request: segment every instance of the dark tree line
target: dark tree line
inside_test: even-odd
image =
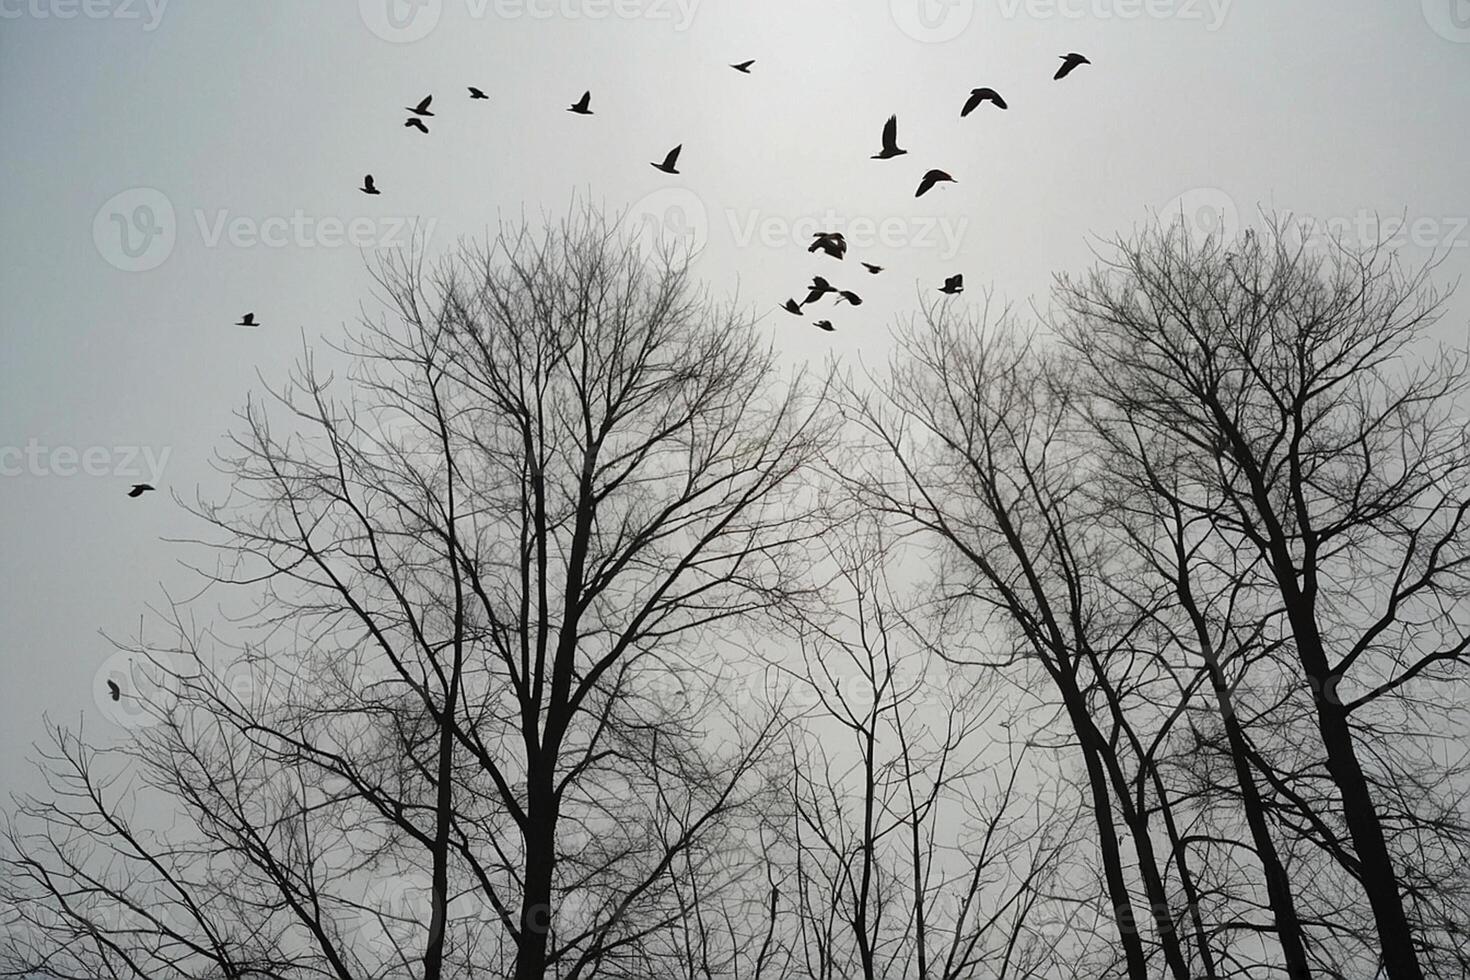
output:
[[[429,266],[415,253],[375,267],[381,309],[336,352],[351,368],[340,382],[309,352],[285,386],[248,405],[220,464],[232,482],[227,499],[197,502],[200,595],[166,604],[134,641],[122,702],[137,726],[125,740],[58,728],[38,759],[48,790],[15,802],[5,828],[3,975],[66,978],[600,978],[952,980],[1070,977],[1462,977],[1470,975],[1470,827],[1465,813],[1470,639],[1470,456],[1464,352],[1426,350],[1424,333],[1444,309],[1430,276],[1377,249],[1310,250],[1277,224],[1232,245],[1162,226],[1121,241],[1085,277],[1062,277],[1039,323],[987,305],[929,304],[897,329],[891,363],[864,376],[783,366],[749,317],[710,301],[675,255],[649,261],[592,211],[539,232],[521,227]]]

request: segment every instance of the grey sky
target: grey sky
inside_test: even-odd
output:
[[[724,0],[421,0],[416,19],[387,20],[392,0],[313,4],[275,0],[0,0],[0,468],[1,793],[30,783],[20,766],[46,713],[106,738],[97,673],[112,651],[96,630],[127,634],[162,583],[185,584],[177,549],[159,539],[199,532],[169,497],[222,490],[207,461],[260,372],[279,380],[306,336],[337,335],[369,295],[359,244],[400,245],[420,218],[433,253],[508,216],[564,213],[573,193],[693,232],[700,276],[755,309],[793,361],[835,349],[881,360],[891,319],[955,271],[1013,301],[1042,300],[1052,272],[1084,268],[1094,236],[1124,231],[1157,210],[1222,211],[1232,229],[1265,204],[1370,235],[1372,215],[1407,216],[1404,257],[1420,262],[1440,245],[1444,283],[1470,271],[1470,4],[1464,1],[1288,3],[1265,0]],[[773,307],[819,272],[865,296],[862,308],[820,306],[839,328],[828,335]],[[804,237],[821,225],[846,232],[853,247],[845,263],[806,254]],[[888,114],[898,113],[905,158],[869,161]],[[957,116],[969,89],[996,86],[1012,108]],[[1459,295],[1438,332],[1446,342],[1464,340],[1470,293]],[[404,107],[435,94],[429,136],[403,129]],[[936,166],[960,179],[915,201],[917,177]],[[1050,80],[1061,53],[1077,50],[1093,60],[1061,83]],[[678,178],[647,166],[683,142]],[[586,88],[593,92],[591,118],[562,111]],[[162,492],[129,501],[126,487],[154,481]],[[383,194],[369,198],[355,189],[370,170]],[[256,331],[230,326],[250,309],[264,325]],[[469,102],[470,84],[488,91],[490,102]],[[726,64],[756,58],[749,77]],[[888,267],[867,277],[857,259]]]

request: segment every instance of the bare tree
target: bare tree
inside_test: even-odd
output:
[[[1470,561],[1470,437],[1451,414],[1465,386],[1464,358],[1447,351],[1429,363],[1411,358],[1411,347],[1442,306],[1428,279],[1432,266],[1405,273],[1386,251],[1338,246],[1315,256],[1279,222],[1232,253],[1217,238],[1194,244],[1177,224],[1116,243],[1116,255],[1089,277],[1061,282],[1062,336],[1090,367],[1091,390],[1117,425],[1168,438],[1189,451],[1175,462],[1200,491],[1180,500],[1185,518],[1203,517],[1238,550],[1259,559],[1282,610],[1298,681],[1309,689],[1320,752],[1340,807],[1357,875],[1373,915],[1384,972],[1394,980],[1419,980],[1433,939],[1415,923],[1384,805],[1383,784],[1403,786],[1414,776],[1365,764],[1370,725],[1403,732],[1451,680],[1463,680],[1470,633],[1466,599]]]
[[[890,576],[914,577],[912,550],[889,540],[877,515],[855,515],[828,548],[835,574],[820,616],[805,620],[799,632],[800,661],[792,668],[808,704],[790,762],[792,866],[800,933],[793,941],[806,976],[954,980],[1017,977],[1049,972],[1056,951],[1050,938],[1038,942],[1028,929],[1058,870],[1066,847],[1054,834],[1051,803],[1015,740],[988,740],[1004,701],[990,697],[990,677],[946,669],[943,638],[928,638],[922,609],[894,594]]]
[[[1122,822],[1158,944],[1172,975],[1184,980],[1190,976],[1165,872],[1149,827],[1150,809],[1134,798],[1137,773],[1146,773],[1146,748],[1122,701],[1153,705],[1148,687],[1168,680],[1132,654],[1135,634],[1148,622],[1148,613],[1116,609],[1106,599],[1114,591],[1115,547],[1098,531],[1098,506],[1083,492],[1098,456],[1082,439],[1065,363],[1045,356],[1006,316],[976,318],[936,305],[900,334],[900,352],[878,395],[849,388],[850,411],[868,439],[870,465],[851,479],[859,499],[937,540],[953,574],[943,593],[958,603],[979,603],[1007,639],[999,654],[974,660],[998,668],[1033,664],[1049,682],[1086,768],[1086,785],[1110,906],[1129,976],[1141,980],[1150,974],[1117,824]]]
[[[678,926],[690,881],[712,893],[744,874],[730,858],[736,818],[761,791],[758,765],[780,734],[781,718],[726,711],[712,693],[737,632],[807,597],[802,557],[818,526],[803,473],[825,446],[818,388],[782,373],[749,324],[694,293],[679,262],[647,263],[593,212],[585,209],[543,235],[512,228],[486,249],[467,246],[429,273],[417,253],[383,261],[375,274],[390,317],[368,322],[348,345],[354,399],[343,403],[313,355],[276,399],[287,423],[253,402],[223,466],[235,484],[231,499],[197,507],[220,561],[203,575],[258,600],[240,625],[253,633],[246,657],[222,660],[218,643],[171,616],[177,638],[168,666],[177,683],[129,761],[178,818],[172,831],[140,836],[118,815],[128,799],[96,790],[88,748],[62,735],[61,802],[31,801],[10,833],[12,890],[37,902],[30,921],[69,921],[107,976],[504,976],[614,976],[620,959]],[[111,848],[107,903],[146,909],[157,892],[173,888],[191,920],[177,927],[183,953],[142,963],[137,952],[153,940],[68,903],[75,883],[92,875],[89,847]],[[227,673],[247,660],[274,667],[275,687],[247,700],[232,696]],[[669,677],[706,696],[671,697]],[[36,948],[42,967],[62,954]]]

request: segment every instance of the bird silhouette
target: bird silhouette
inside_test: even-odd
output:
[[[375,184],[373,176],[367,173],[364,177],[363,186],[359,189],[364,193],[370,195],[379,195],[380,193]]]
[[[140,496],[146,492],[156,490],[152,485],[144,483],[134,484],[126,495],[131,498],[135,498]]]
[[[885,124],[882,133],[882,147],[879,153],[872,156],[871,159],[888,159],[909,152],[898,147],[896,142],[897,122],[896,115],[892,115]]]
[[[961,117],[967,116],[985,101],[992,101],[999,109],[1006,110],[1008,106],[1003,98],[995,89],[988,87],[980,87],[972,90],[970,95],[960,113]]]
[[[943,182],[957,182],[954,178],[944,171],[936,169],[930,169],[923,177],[915,193],[916,198],[924,194],[938,183]]]
[[[782,304],[782,308],[791,313],[797,315],[802,315],[801,303],[800,305],[793,299],[789,298]]]
[[[106,681],[109,692],[112,701],[116,702],[120,700],[121,692],[119,685],[114,681],[110,679]]]
[[[730,65],[734,69],[740,72],[748,74],[750,73],[750,69],[754,62],[754,59]]]
[[[861,262],[862,266],[871,274],[877,274],[883,271],[883,267],[867,262]]]
[[[816,320],[813,325],[818,328],[829,332],[834,331],[835,328],[829,319]]]
[[[428,108],[432,100],[432,95],[426,97],[413,107],[404,107],[416,116],[432,116],[435,114]]]
[[[411,117],[405,121],[404,126],[414,128],[427,135],[429,130],[422,120],[416,117]]]
[[[830,256],[840,260],[844,258],[847,248],[847,244],[842,233],[819,232],[814,236],[814,240],[808,248],[808,253],[814,253],[820,249]]]
[[[486,100],[489,98],[487,94],[479,88],[474,86],[468,86],[471,100]]]
[[[851,291],[847,290],[838,290],[838,296],[837,303],[841,303],[845,299],[854,306],[861,305],[863,301],[858,295]]]
[[[1054,80],[1059,80],[1064,78],[1080,65],[1092,63],[1086,57],[1074,52],[1059,56],[1063,62],[1054,75]]]
[[[945,278],[944,284],[938,291],[948,294],[955,295],[963,292],[963,274],[956,274]]]
[[[255,328],[261,325],[255,319],[255,313],[249,312],[243,316],[241,321],[237,322],[235,326]]]
[[[675,167],[677,160],[682,148],[682,143],[669,151],[662,163],[651,163],[650,165],[663,172],[676,175],[680,173]]]
[[[590,103],[590,90],[583,94],[579,100],[571,105],[567,111],[579,114],[593,114],[589,107]]]
[[[818,300],[827,293],[836,291],[834,287],[823,277],[819,276],[814,276],[808,295],[803,305],[809,304]]]

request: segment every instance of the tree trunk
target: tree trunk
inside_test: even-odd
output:
[[[527,823],[524,835],[526,849],[523,893],[514,980],[545,980],[548,936],[551,926],[551,888],[555,857],[555,803],[550,773],[537,765],[528,781]]]
[[[1369,785],[1356,754],[1346,712],[1336,693],[1337,678],[1330,677],[1325,650],[1306,597],[1294,588],[1288,594],[1287,607],[1301,664],[1313,691],[1319,729],[1326,754],[1327,768],[1342,799],[1345,820],[1361,867],[1361,879],[1379,935],[1384,968],[1390,980],[1424,980],[1380,819],[1373,803]]]
[[[1211,647],[1205,646],[1210,681],[1222,718],[1252,840],[1262,865],[1270,908],[1281,945],[1288,975],[1293,980],[1310,980],[1311,974],[1307,960],[1301,923],[1296,910],[1290,883],[1273,842],[1262,802],[1249,766],[1246,743],[1233,707],[1232,697]]]
[[[1118,839],[1113,821],[1104,768],[1088,733],[1091,725],[1082,725],[1083,719],[1074,718],[1087,770],[1104,871],[1114,918],[1123,948],[1130,980],[1150,980],[1145,956],[1124,878]]]
[[[1196,943],[1204,970],[1204,980],[1218,980],[1217,969],[1200,912],[1199,894],[1187,859],[1186,850],[1181,839],[1158,767],[1150,758],[1147,764],[1158,799],[1159,810],[1163,818],[1175,865],[1187,903]]]

